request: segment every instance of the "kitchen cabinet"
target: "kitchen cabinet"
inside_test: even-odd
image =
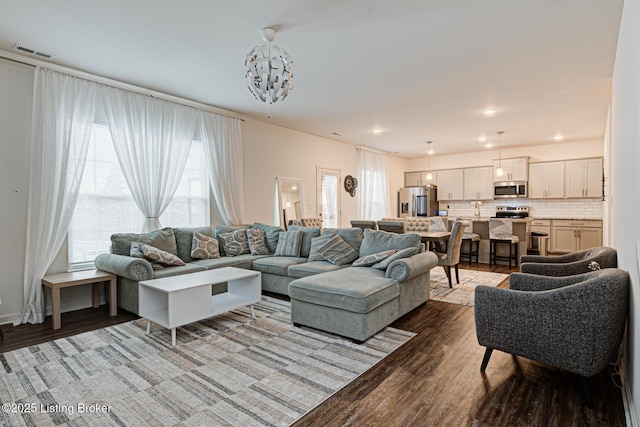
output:
[[[405,187],[418,186],[424,186],[428,185],[435,184],[435,173],[431,172],[433,178],[429,179],[428,177],[429,171],[421,171],[417,172],[405,172]]]
[[[567,198],[598,198],[602,197],[602,180],[603,174],[601,157],[596,159],[589,159],[573,160],[565,162],[566,173],[565,192]]]
[[[493,167],[483,167],[479,168],[474,168],[464,169],[463,179],[464,199],[467,200],[489,200],[493,199],[493,181],[492,177],[493,171]]]
[[[448,170],[438,171],[436,175],[437,187],[437,197],[438,201],[447,200],[463,200],[463,169],[457,169],[455,170]]]
[[[496,160],[493,161],[493,178],[494,182],[509,181],[526,181],[528,178],[528,157],[524,157],[520,158],[516,158]],[[497,176],[497,171],[498,167],[502,167],[505,173],[501,176]]]
[[[565,162],[550,162],[548,163],[534,163],[529,165],[528,198],[533,199],[558,198],[564,198],[564,176]]]
[[[568,253],[591,248],[593,247],[602,246],[602,220],[552,220],[551,225],[551,234],[550,251],[556,253]]]

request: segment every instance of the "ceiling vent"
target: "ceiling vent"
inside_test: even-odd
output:
[[[18,51],[24,53],[34,56],[47,59],[51,59],[55,56],[54,55],[39,51],[23,46],[19,44],[13,44],[13,49]]]

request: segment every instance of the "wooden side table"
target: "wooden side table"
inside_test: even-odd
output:
[[[88,284],[93,284],[92,295],[94,308],[99,307],[99,285],[103,282],[108,283],[109,291],[109,315],[114,317],[117,313],[117,288],[116,275],[99,270],[94,269],[49,275],[45,276],[42,281],[42,286],[51,288],[52,302],[52,321],[54,330],[61,328],[60,295],[60,289],[63,288]],[[46,298],[44,306],[46,310]]]

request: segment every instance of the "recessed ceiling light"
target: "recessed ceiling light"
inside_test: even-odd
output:
[[[497,109],[495,108],[488,108],[483,111],[483,113],[484,115],[489,116],[495,115],[497,113]]]
[[[492,148],[493,146],[493,144],[492,143],[488,143],[484,146],[487,148]]]
[[[382,129],[381,129],[375,128],[377,129],[373,129],[373,133],[376,134],[380,134],[382,133]]]
[[[480,136],[478,139],[479,142],[483,142],[487,141],[487,137],[485,136]]]
[[[554,136],[554,140],[559,141],[564,139],[563,135],[558,134]]]

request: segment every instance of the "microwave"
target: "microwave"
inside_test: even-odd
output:
[[[512,181],[510,182],[494,182],[494,199],[503,198],[527,198],[527,183],[524,181]]]

